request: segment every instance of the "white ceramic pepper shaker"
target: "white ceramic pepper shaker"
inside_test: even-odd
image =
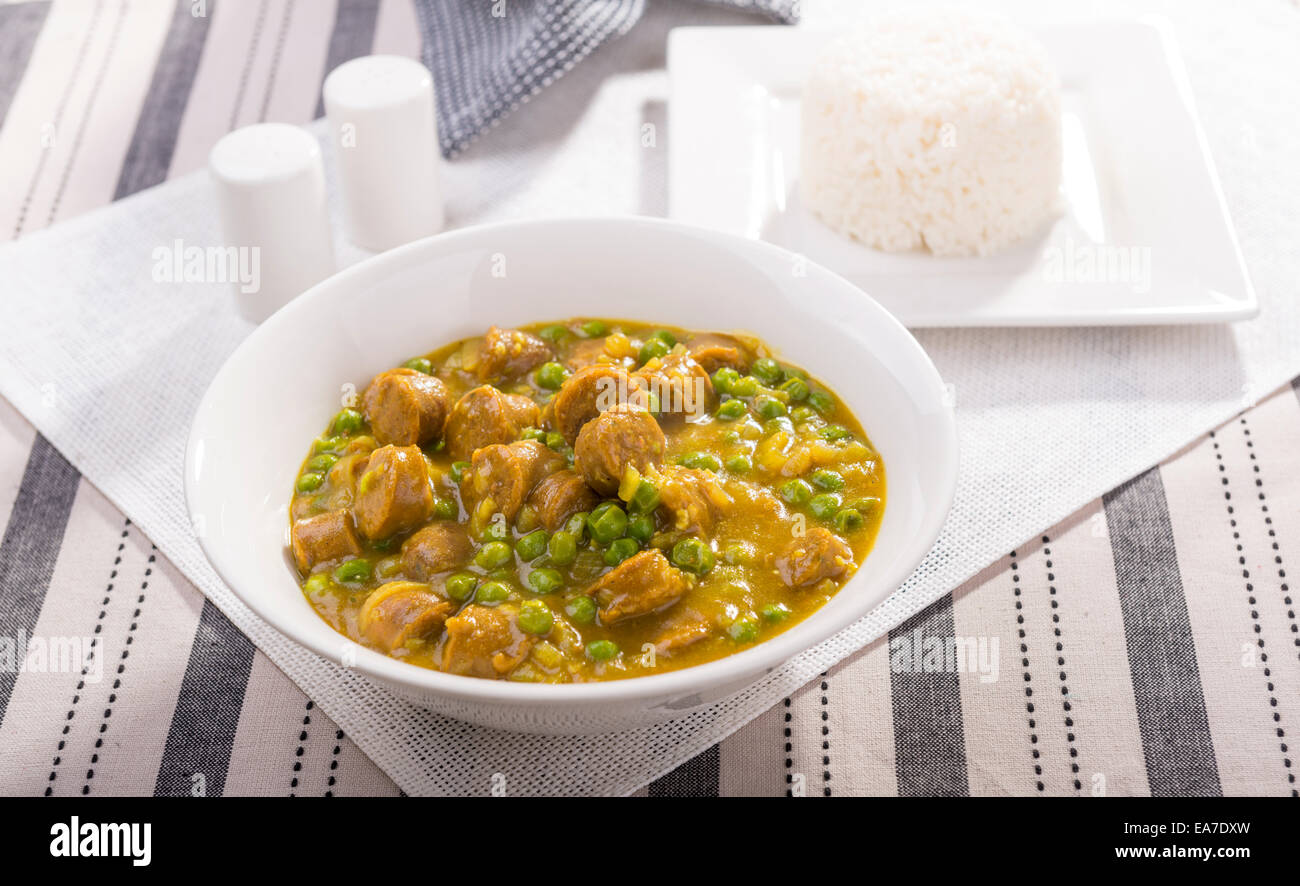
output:
[[[281,123],[263,123],[243,127],[220,138],[209,154],[209,168],[215,187],[226,247],[239,250],[240,267],[253,273],[234,282],[240,314],[259,323],[296,296],[336,271],[321,153],[317,140],[301,128]]]
[[[409,58],[387,55],[374,55],[350,60],[331,71],[323,85],[323,100],[337,152],[346,223],[350,239],[361,247],[379,252],[441,231],[444,221],[438,169],[439,154],[432,75],[425,66]]]

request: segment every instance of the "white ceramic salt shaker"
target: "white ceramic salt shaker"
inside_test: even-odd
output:
[[[375,55],[353,59],[332,70],[323,84],[323,99],[338,154],[338,167],[349,239],[364,248],[379,252],[436,233],[443,228],[444,219],[438,172],[439,154],[432,75],[425,66],[409,58],[387,55]]]
[[[320,146],[314,137],[298,127],[280,123],[262,123],[241,128],[221,137],[209,154],[209,168],[215,187],[226,247],[251,250],[247,260],[241,255],[241,266],[254,268],[253,280],[236,281],[235,288],[240,314],[259,323],[292,299],[336,270]]]

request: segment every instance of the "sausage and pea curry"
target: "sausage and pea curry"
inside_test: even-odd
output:
[[[578,682],[644,675],[713,661],[771,637],[811,614],[839,589],[868,551],[883,517],[885,468],[861,427],[834,394],[796,367],[779,363],[753,338],[592,319],[516,329],[490,328],[485,335],[452,344],[377,375],[313,444],[298,476],[291,504],[291,551],[305,595],[317,612],[342,635],[403,661],[449,673],[535,682]]]

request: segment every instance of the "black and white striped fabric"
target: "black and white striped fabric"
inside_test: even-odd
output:
[[[645,0],[434,0],[414,0],[422,34],[426,37],[421,58],[434,74],[438,98],[439,133],[444,154],[450,158],[464,149],[475,137],[574,66],[606,40],[626,33],[644,13]],[[745,11],[759,12],[786,23],[796,21],[798,0],[701,0]]]
[[[1274,393],[1212,433],[1042,533],[709,749],[639,791],[648,795],[1273,794],[1296,794],[1294,754],[1288,734],[1300,713],[1300,633],[1287,566],[1300,552],[1300,381]],[[40,795],[399,794],[398,786],[158,552],[149,540],[5,401],[0,402],[0,793]],[[0,230],[15,238],[200,167],[213,140],[230,128],[266,118],[304,123],[319,113],[319,85],[326,70],[344,59],[371,51],[417,56],[421,49],[414,9],[407,0],[210,0],[206,17],[170,0],[0,4]],[[681,20],[744,23],[746,18],[665,1],[645,10],[641,25],[658,35]],[[640,70],[642,55],[621,68],[613,42],[586,61],[611,77]],[[49,650],[60,641],[84,641],[88,654],[80,669],[66,669]],[[18,668],[3,652],[34,639],[45,645],[36,667]],[[491,164],[468,150],[460,163]]]

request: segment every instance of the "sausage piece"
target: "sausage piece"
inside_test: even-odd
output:
[[[362,604],[358,614],[358,626],[364,639],[388,652],[406,646],[413,641],[425,639],[440,632],[446,619],[454,609],[453,604],[436,596],[427,584],[409,581],[395,581],[384,584],[371,593]]]
[[[649,405],[641,379],[631,377],[624,368],[614,364],[602,363],[592,365],[580,370],[565,381],[551,402],[555,426],[571,446],[575,443],[583,425],[602,412],[620,403],[629,402],[644,408]]]
[[[692,585],[687,574],[673,567],[661,551],[652,548],[633,555],[596,581],[586,592],[595,597],[598,604],[601,623],[608,625],[656,611],[671,605]]]
[[[660,472],[660,509],[671,526],[676,530],[707,534],[711,531],[716,520],[727,512],[732,502],[731,498],[718,482],[714,474],[706,470],[666,465]]]
[[[486,503],[490,502],[487,514],[502,513],[508,521],[512,521],[539,481],[563,467],[564,458],[536,440],[521,440],[507,445],[495,444],[483,447],[474,452],[470,468],[461,479],[462,497],[467,508],[473,515]]]
[[[691,337],[688,346],[690,356],[707,372],[711,375],[719,369],[725,367],[734,369],[744,374],[749,364],[749,355],[738,339],[730,335],[711,333],[705,333]]]
[[[457,523],[445,522],[436,522],[418,531],[403,543],[401,550],[401,562],[404,573],[411,578],[426,581],[436,574],[458,568],[468,560],[473,550],[473,546],[464,528]]]
[[[442,670],[449,673],[492,678],[504,676],[528,654],[535,639],[518,628],[512,606],[500,605],[492,608],[471,603],[446,622],[442,654]]]
[[[445,385],[436,377],[409,368],[399,368],[383,372],[373,378],[363,394],[362,407],[377,440],[382,444],[406,445],[421,444],[438,438],[442,433],[449,409],[449,395]]]
[[[444,434],[447,442],[447,451],[454,461],[468,461],[476,449],[493,444],[508,443],[517,439],[523,428],[538,426],[540,422],[540,411],[537,405],[526,396],[506,394],[489,385],[483,385],[469,391],[460,398],[452,409],[446,423]]]
[[[362,548],[354,527],[352,517],[346,510],[340,509],[296,521],[291,528],[291,550],[300,571],[307,574],[317,564],[342,558],[362,554]]]
[[[593,490],[604,496],[613,496],[617,491],[625,469],[629,464],[643,473],[650,465],[662,466],[666,443],[665,436],[657,421],[646,411],[631,404],[621,404],[598,415],[583,426],[574,448],[575,466]]]
[[[397,532],[417,526],[429,518],[434,498],[426,458],[416,445],[400,447],[389,445],[375,450],[370,456],[366,469],[359,479],[352,512],[359,530],[366,538],[374,540],[384,539]]]
[[[541,524],[547,531],[553,532],[562,527],[567,520],[576,513],[591,511],[600,502],[600,498],[588,485],[582,476],[569,468],[552,474],[540,481],[529,496],[528,502],[535,509]]]
[[[784,583],[790,588],[810,586],[826,578],[837,579],[845,575],[853,566],[853,551],[847,542],[822,527],[815,527],[808,530],[804,538],[795,538],[775,559],[777,571]]]
[[[511,381],[552,358],[552,351],[547,343],[533,334],[514,329],[508,329],[492,326],[485,335],[475,368],[477,377],[482,381]]]
[[[711,409],[715,394],[710,375],[681,345],[663,357],[652,359],[633,375],[643,380],[649,392],[658,399],[660,415],[664,417],[676,416],[695,418],[708,413]]]

